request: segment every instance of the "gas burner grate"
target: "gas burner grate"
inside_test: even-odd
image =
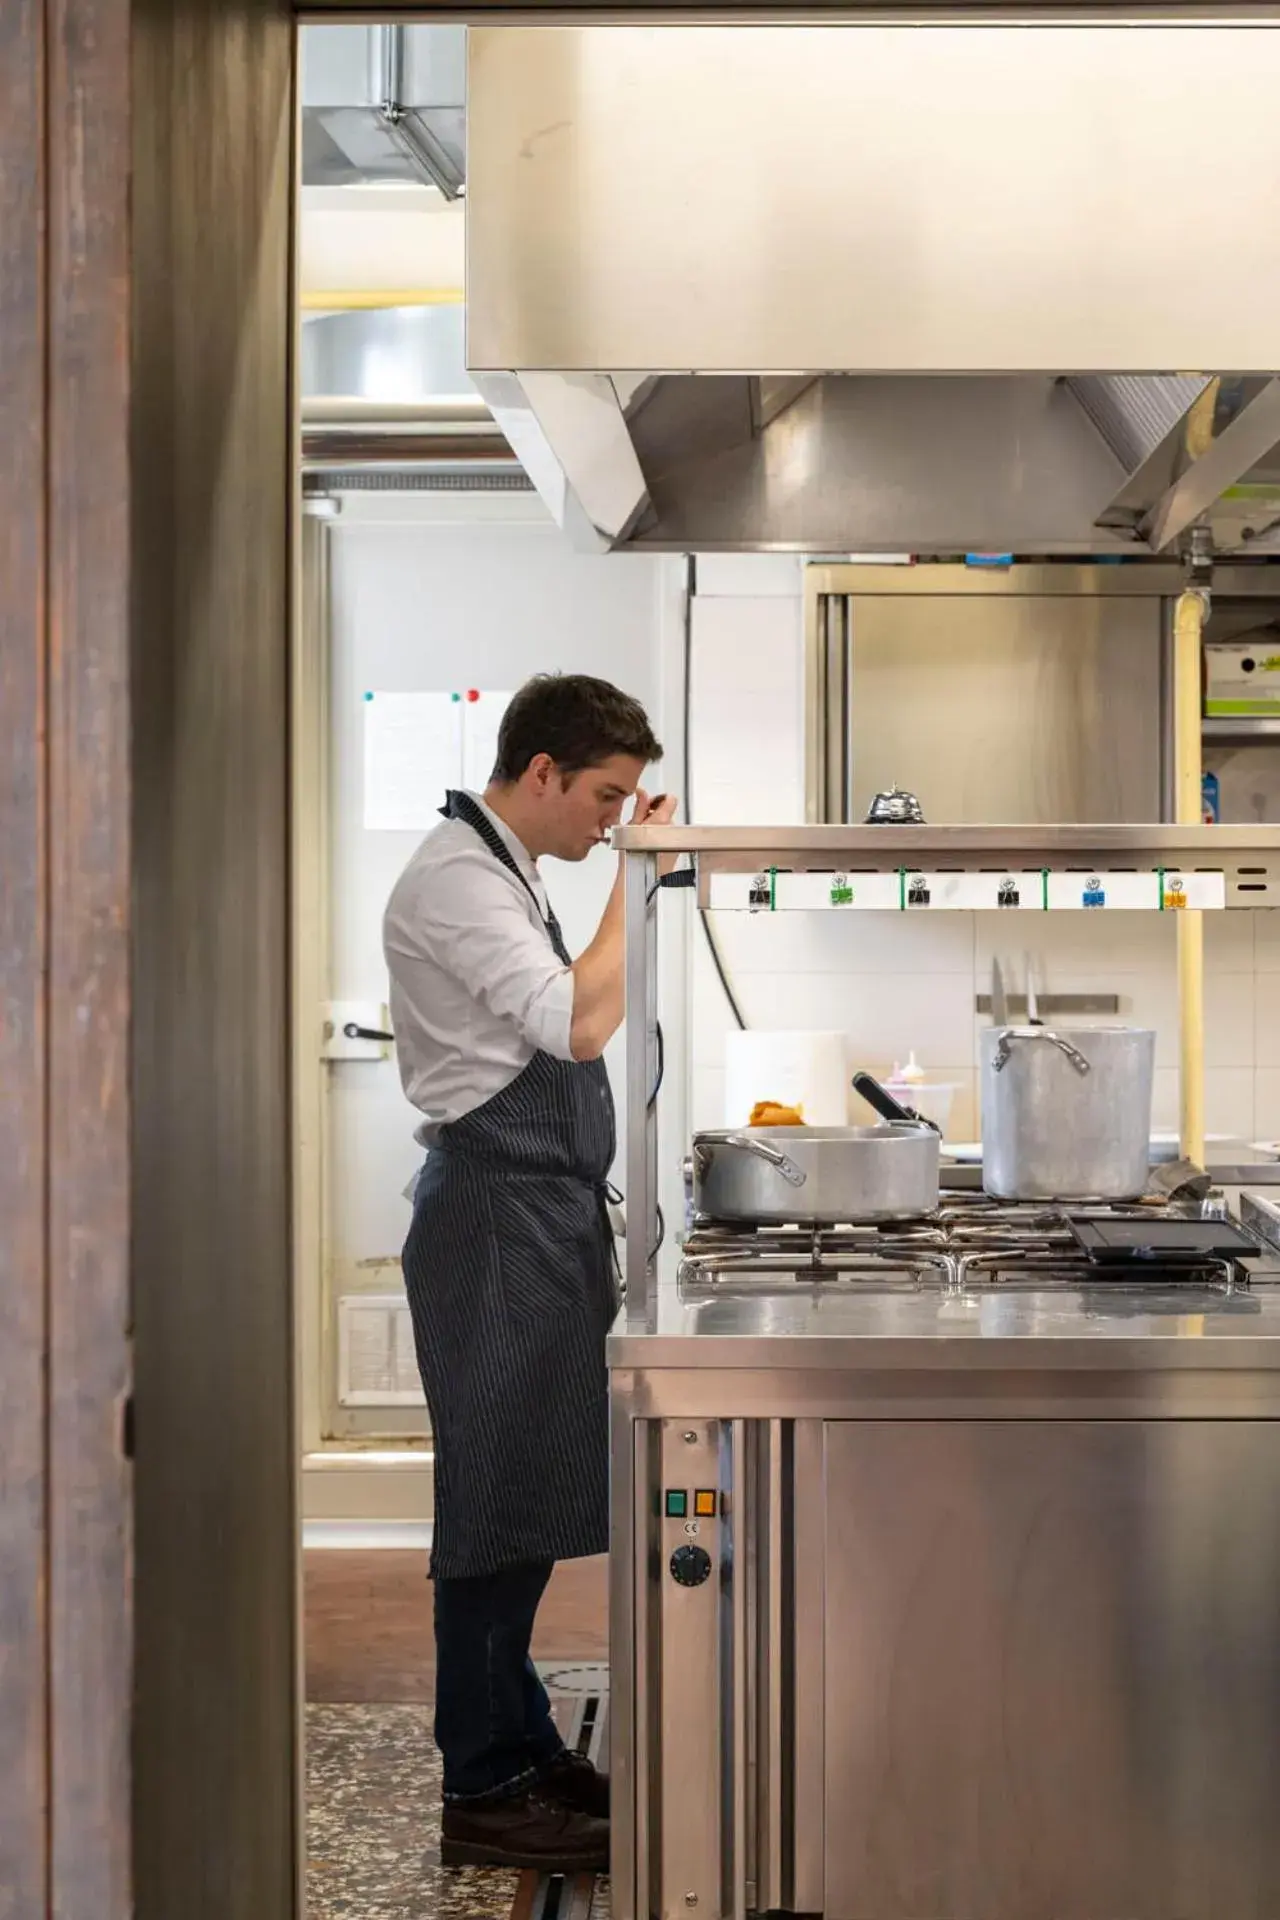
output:
[[[908,1287],[943,1286],[960,1291],[970,1288],[1108,1285],[1247,1287],[1247,1273],[1230,1261],[1216,1260],[1105,1273],[1083,1253],[1060,1206],[999,1201],[981,1194],[951,1195],[936,1214],[922,1218],[838,1227],[800,1225],[755,1227],[700,1219],[686,1240],[678,1276],[682,1290],[857,1285]],[[1194,1202],[1133,1206],[1072,1204],[1071,1214],[1111,1218],[1204,1218],[1210,1209]]]

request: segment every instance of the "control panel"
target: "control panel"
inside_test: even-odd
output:
[[[726,1631],[724,1579],[729,1512],[726,1488],[728,1428],[714,1419],[666,1420],[661,1424],[660,1487],[654,1516],[660,1595],[662,1725],[681,1729],[679,1754],[666,1755],[661,1771],[662,1798],[660,1891],[653,1908],[660,1920],[687,1920],[690,1911],[714,1918],[724,1911],[719,1826],[706,1812],[719,1804],[722,1769],[722,1637]]]
[[[712,1569],[711,1557],[703,1547],[687,1543],[675,1549],[670,1558],[669,1567],[672,1578],[680,1585],[686,1587],[698,1587],[709,1579]]]

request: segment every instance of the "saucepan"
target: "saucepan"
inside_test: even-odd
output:
[[[692,1143],[693,1210],[700,1216],[737,1224],[858,1224],[920,1217],[936,1210],[939,1196],[939,1135],[936,1128],[901,1106],[868,1075],[858,1074],[853,1084],[886,1117],[879,1125],[855,1127],[783,1126],[699,1133]]]

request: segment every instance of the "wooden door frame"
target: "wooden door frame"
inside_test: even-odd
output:
[[[283,0],[15,0],[0,9],[0,503],[0,699],[6,743],[0,793],[0,1590],[0,1920],[93,1915],[95,1920],[282,1920],[297,1912],[296,1576],[289,1269],[287,692],[291,321],[288,197],[295,140],[293,20]]]
[[[4,1419],[0,1595],[6,1653],[0,1669],[0,1913],[30,1920],[49,1911],[123,1917],[129,1906],[129,1754],[131,1694],[131,1481],[126,1424],[129,1383],[129,898],[130,884],[128,464],[129,123],[112,91],[127,88],[130,23],[122,6],[12,0],[0,27],[0,435],[0,504],[7,549],[0,575],[0,707],[5,719],[7,777],[0,786],[0,1398]]]

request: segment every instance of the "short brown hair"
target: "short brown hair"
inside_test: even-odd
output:
[[[512,697],[500,725],[493,781],[508,785],[520,779],[534,758],[545,752],[564,773],[575,773],[600,764],[617,754],[632,757],[646,764],[661,758],[662,752],[642,704],[607,681],[580,674],[544,674],[533,677]]]

